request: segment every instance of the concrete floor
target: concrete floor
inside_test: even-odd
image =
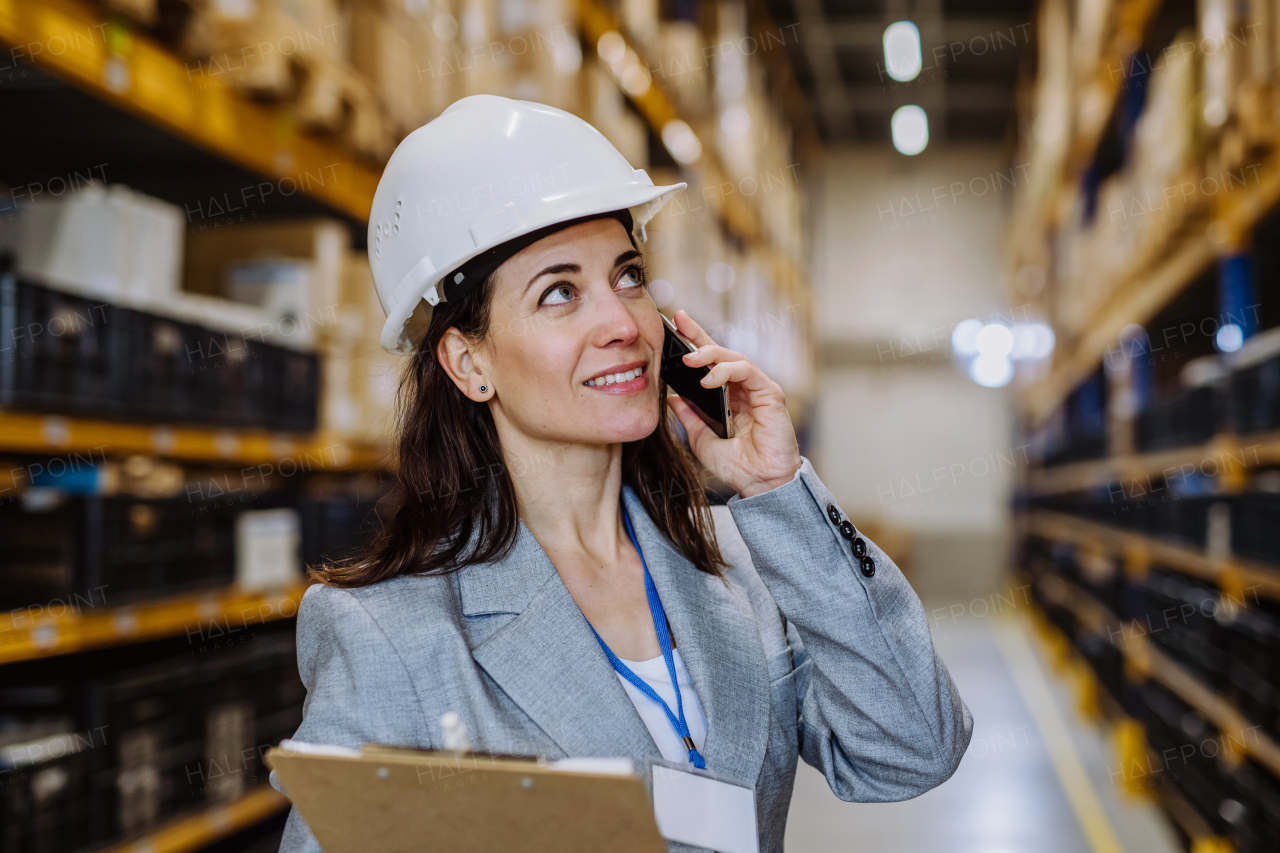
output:
[[[1140,853],[1180,853],[1180,845],[1157,806],[1129,798],[1113,788],[1109,772],[1117,762],[1103,733],[1077,716],[1065,687],[1048,669],[1026,623],[1015,612],[976,618],[972,607],[952,620],[947,603],[925,607],[930,614],[947,614],[933,624],[934,641],[976,721],[970,747],[954,776],[940,787],[912,801],[888,804],[851,804],[837,800],[818,771],[800,762],[785,841],[788,853]]]

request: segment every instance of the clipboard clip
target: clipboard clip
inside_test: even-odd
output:
[[[472,752],[472,744],[469,738],[466,725],[457,712],[450,711],[441,715],[440,722],[443,734],[443,746],[445,750],[462,753]]]

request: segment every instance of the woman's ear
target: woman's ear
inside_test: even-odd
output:
[[[437,346],[437,358],[442,367],[450,378],[464,395],[477,402],[487,402],[494,394],[493,384],[486,375],[482,364],[483,356],[472,348],[464,336],[455,328],[451,327],[445,332]]]

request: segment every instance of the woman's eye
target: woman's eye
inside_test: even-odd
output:
[[[641,276],[635,269],[625,271],[619,281],[619,287],[627,288],[641,285]]]
[[[548,290],[544,296],[541,304],[564,304],[572,300],[573,294],[573,288],[567,284],[561,284]]]

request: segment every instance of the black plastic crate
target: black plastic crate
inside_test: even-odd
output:
[[[1280,428],[1280,354],[1256,364],[1234,371],[1229,379],[1230,397],[1228,409],[1229,423],[1235,432],[1242,435]]]
[[[1139,413],[1135,421],[1135,444],[1140,451],[1180,447],[1207,442],[1216,434],[1223,419],[1224,394],[1211,385],[1184,390],[1169,398],[1152,404],[1144,411]]]
[[[65,607],[95,607],[201,587],[227,584],[234,580],[234,513],[199,513],[189,501],[70,495],[40,509],[28,508],[34,503],[7,503],[0,505],[0,540],[6,543],[0,551],[0,602],[11,608],[58,603]]]

